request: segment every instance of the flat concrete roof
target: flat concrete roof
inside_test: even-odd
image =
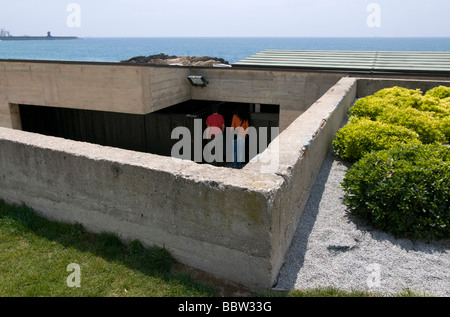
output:
[[[372,73],[423,73],[450,74],[450,52],[427,52],[397,51],[323,51],[289,50],[265,50],[258,53],[233,64],[233,67],[260,67],[269,68],[274,67],[281,68],[336,71],[342,71]]]

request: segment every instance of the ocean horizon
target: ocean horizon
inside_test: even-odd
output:
[[[208,56],[222,58],[232,64],[266,49],[287,50],[322,50],[357,51],[450,51],[450,37],[301,37],[147,37],[84,37],[79,40],[55,41],[0,41],[0,59],[42,60],[79,61],[104,62],[118,62],[138,56],[147,56],[162,53],[169,55],[184,56]]]

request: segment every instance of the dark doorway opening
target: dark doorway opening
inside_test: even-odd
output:
[[[219,113],[224,116],[226,127],[230,127],[232,118],[236,110],[247,111],[250,115],[250,125],[258,130],[263,127],[268,128],[267,144],[269,144],[273,137],[270,133],[271,129],[279,126],[279,105],[255,105],[244,103],[237,103],[214,101],[205,101],[191,100],[162,110],[145,115],[128,114],[89,110],[73,109],[28,105],[19,105],[22,128],[25,131],[79,141],[166,156],[171,156],[172,147],[180,140],[172,139],[172,131],[178,127],[184,127],[191,131],[192,140],[192,147],[195,143],[194,136],[194,125],[200,118],[203,132],[206,128],[206,119],[212,112],[212,105],[219,105]],[[248,144],[246,144],[246,153],[245,164],[250,160]],[[203,149],[208,140],[201,140]],[[198,163],[204,163],[203,159]]]

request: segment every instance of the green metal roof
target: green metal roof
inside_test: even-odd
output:
[[[325,70],[330,70],[371,72],[427,72],[450,73],[450,52],[410,52],[405,51],[401,52],[395,51],[312,51],[290,50],[266,50],[237,62],[232,66],[243,67],[270,67],[293,68]]]

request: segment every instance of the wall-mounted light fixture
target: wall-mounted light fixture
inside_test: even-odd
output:
[[[209,83],[208,82],[203,76],[188,76],[188,80],[189,80],[192,86],[197,87],[207,87],[205,86]]]

